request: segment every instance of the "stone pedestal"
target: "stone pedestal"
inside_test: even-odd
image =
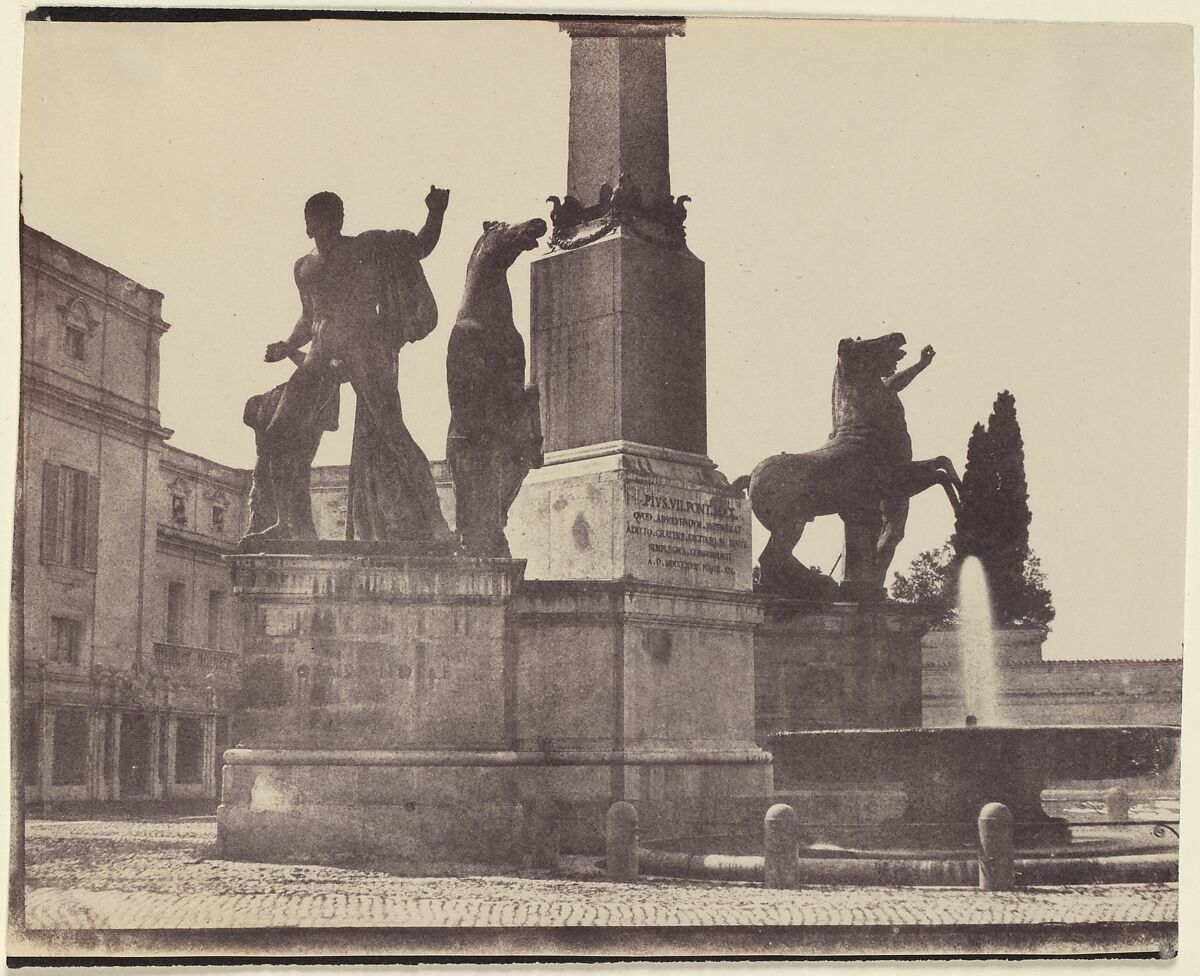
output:
[[[342,554],[244,555],[231,558],[243,637],[243,692],[232,734],[234,741],[263,748],[382,749],[411,748],[482,749],[507,747],[511,737],[511,716],[505,710],[506,681],[511,685],[512,643],[509,602],[524,567],[518,560],[359,555],[354,543],[340,543]]]
[[[929,622],[910,607],[893,603],[863,604],[817,603],[768,598],[764,606],[764,622],[757,635],[755,645],[755,699],[757,739],[762,744],[772,732],[840,728],[907,728],[921,725],[921,641]]]
[[[544,749],[549,764],[543,783],[563,814],[563,846],[573,850],[603,851],[605,814],[610,803],[624,799],[636,804],[643,839],[727,833],[739,822],[756,838],[772,792],[770,756],[754,744],[753,658],[754,630],[762,618],[758,599],[752,595],[630,582],[526,581],[515,602],[519,631],[517,715],[517,747]]]
[[[529,474],[510,512],[507,534],[513,554],[528,561],[528,578],[567,580],[632,580],[708,590],[750,591],[752,584],[751,520],[748,501],[731,491],[726,480],[706,457],[624,442],[617,442],[549,455],[545,467]]]
[[[516,645],[510,610],[511,595],[524,570],[520,561],[402,556],[345,543],[320,555],[288,554],[231,556],[243,637],[243,699],[232,729],[238,747],[226,753],[219,834],[225,856],[248,859],[330,862],[345,858],[476,861],[515,860],[523,847],[524,800],[515,771],[530,760],[511,752],[515,731]]]

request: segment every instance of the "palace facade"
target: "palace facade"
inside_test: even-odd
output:
[[[171,446],[158,408],[160,343],[170,328],[161,316],[162,295],[29,227],[21,225],[22,340],[19,493],[14,568],[14,646],[23,676],[20,691],[21,774],[27,799],[45,802],[116,800],[213,799],[219,794],[219,757],[227,744],[227,716],[240,680],[231,578],[220,557],[233,550],[243,529],[250,473],[208,461]]]

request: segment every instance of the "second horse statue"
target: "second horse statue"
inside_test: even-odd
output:
[[[446,451],[455,490],[456,528],[465,555],[509,559],[510,553],[504,531],[508,511],[527,473],[543,463],[538,388],[525,385],[526,358],[523,339],[515,327],[507,271],[522,252],[534,249],[548,228],[543,220],[535,218],[516,225],[486,220],[468,264],[462,302],[447,348],[447,378],[451,415]]]
[[[894,333],[867,340],[841,339],[833,387],[833,430],[826,445],[805,454],[777,454],[762,461],[749,476],[734,481],[734,488],[749,489],[752,511],[771,534],[758,562],[762,589],[801,599],[883,599],[887,571],[905,529],[910,498],[936,484],[942,485],[956,514],[962,485],[950,459],[944,456],[914,462],[903,406],[898,395],[934,359],[934,349],[926,345],[917,364],[897,373],[895,368],[904,355],[905,336]],[[840,593],[831,579],[803,566],[792,554],[808,522],[818,515],[839,514],[845,525],[845,565]]]

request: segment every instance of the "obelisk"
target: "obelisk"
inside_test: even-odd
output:
[[[707,455],[704,265],[687,247],[684,226],[687,198],[672,197],[669,164],[666,41],[685,29],[680,18],[563,20],[560,27],[571,36],[569,137],[566,193],[553,205],[551,251],[531,264],[531,380],[540,388],[546,465],[529,477],[511,513],[509,536],[515,555],[527,559],[530,579],[631,579],[708,589],[749,590],[751,583],[749,509]]]

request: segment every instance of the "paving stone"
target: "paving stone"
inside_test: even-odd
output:
[[[1037,887],[1008,892],[983,892],[969,888],[866,888],[815,886],[794,890],[769,890],[755,884],[647,878],[628,885],[602,881],[592,858],[566,858],[569,877],[547,878],[543,872],[428,877],[359,868],[231,862],[215,859],[216,822],[191,818],[159,821],[29,821],[26,832],[27,925],[31,929],[111,929],[402,926],[524,926],[843,925],[931,926],[1036,923],[1174,922],[1178,917],[1177,884]]]

